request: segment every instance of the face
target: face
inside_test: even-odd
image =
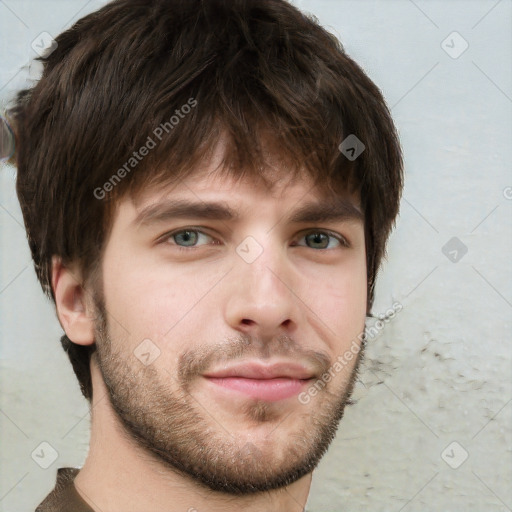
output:
[[[237,182],[226,173],[214,173],[214,162],[175,185],[145,192],[136,202],[126,197],[119,204],[102,263],[103,294],[97,304],[98,314],[96,338],[98,362],[116,415],[132,440],[163,464],[214,490],[237,494],[269,490],[286,485],[313,471],[333,438],[354,380],[360,356],[345,357],[349,352],[361,355],[359,337],[364,328],[366,300],[366,263],[363,219],[357,216],[358,200],[348,195],[336,198],[338,207],[325,209],[335,199],[315,188],[308,177],[293,181],[286,178],[286,169],[276,169],[272,190],[248,178]]]

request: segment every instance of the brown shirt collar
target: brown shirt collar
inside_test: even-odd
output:
[[[37,508],[35,512],[95,512],[81,497],[74,486],[74,480],[80,469],[72,468],[59,468],[57,472],[57,478],[55,488]]]

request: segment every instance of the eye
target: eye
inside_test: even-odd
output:
[[[338,247],[350,247],[349,243],[345,238],[340,235],[329,232],[323,231],[311,231],[307,233],[301,238],[306,240],[307,247],[314,249],[332,249]]]
[[[198,243],[203,236],[209,239],[213,238],[200,230],[192,229],[185,229],[167,234],[162,241],[171,245],[176,245],[179,249],[183,250],[187,250],[187,248],[193,248],[199,245],[205,245]]]
[[[192,250],[200,246],[208,245],[208,240],[215,240],[213,237],[198,229],[186,228],[166,234],[162,238],[162,242],[174,246],[183,251]],[[304,246],[308,248],[319,250],[334,249],[338,247],[350,248],[350,244],[343,236],[326,231],[315,230],[307,232],[300,238],[305,240],[306,244],[293,243],[294,246]],[[218,242],[215,242],[211,245],[218,245]],[[202,239],[204,243],[200,243]]]

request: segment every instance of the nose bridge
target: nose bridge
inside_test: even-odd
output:
[[[257,260],[250,264],[245,265],[242,272],[246,283],[248,283],[247,292],[256,298],[263,297],[261,298],[283,297],[288,295],[289,290],[285,284],[286,280],[285,262],[279,260],[283,256],[276,254],[278,250],[273,250],[261,255]],[[268,255],[271,251],[274,255]]]
[[[245,282],[249,286],[243,287],[249,294],[257,298],[261,295],[264,298],[279,297],[283,298],[289,294],[289,290],[285,284],[291,273],[287,259],[287,255],[281,246],[276,242],[275,237],[267,236],[263,241],[261,236],[260,241],[252,240],[247,240],[244,245],[239,246],[237,253],[240,255],[249,245],[250,251],[250,258],[240,257],[241,261],[236,264],[240,267],[240,274]]]

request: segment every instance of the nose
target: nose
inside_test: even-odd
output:
[[[300,311],[300,305],[297,274],[286,259],[286,254],[278,249],[271,249],[267,244],[262,253],[256,260],[250,263],[235,255],[235,267],[231,273],[229,281],[228,298],[225,304],[225,314],[226,322],[235,330],[262,340],[268,340],[284,334],[291,335],[297,328]]]

